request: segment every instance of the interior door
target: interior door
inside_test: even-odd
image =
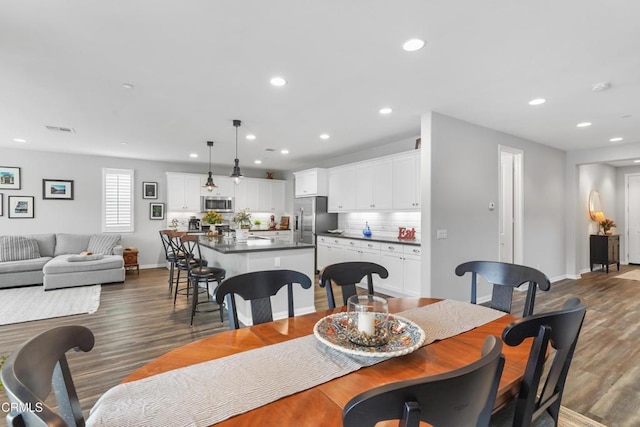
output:
[[[634,264],[640,264],[640,175],[635,174],[633,175],[627,175],[627,192],[626,196],[627,204],[627,211],[628,237],[627,241],[628,249],[628,262]]]
[[[514,261],[513,243],[514,235],[514,200],[513,193],[514,189],[513,180],[513,175],[514,171],[513,164],[513,154],[508,152],[501,152],[501,182],[499,207],[500,211],[499,218],[499,226],[500,262],[513,263]]]

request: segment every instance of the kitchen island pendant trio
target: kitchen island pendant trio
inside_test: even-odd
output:
[[[243,176],[240,169],[239,165],[238,152],[238,127],[241,126],[241,120],[233,119],[233,125],[236,129],[235,136],[235,140],[236,154],[235,156],[233,170],[230,176],[232,178],[234,178],[234,183],[239,184],[241,179]]]

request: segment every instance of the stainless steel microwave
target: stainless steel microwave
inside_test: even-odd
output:
[[[217,212],[234,212],[234,197],[218,196],[201,196],[201,212],[213,210]]]

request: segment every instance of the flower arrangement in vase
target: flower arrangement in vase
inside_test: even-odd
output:
[[[242,229],[249,229],[251,226],[251,214],[248,210],[244,209],[237,212],[233,219],[234,223],[237,224],[238,227]]]
[[[222,223],[223,219],[223,216],[215,211],[207,211],[201,220],[205,223],[210,224],[218,224]]]
[[[602,228],[605,235],[610,235],[614,232],[610,229],[617,226],[615,222],[611,219],[605,218],[604,220],[599,223],[599,224]]]

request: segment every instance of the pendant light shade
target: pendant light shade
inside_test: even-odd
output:
[[[240,169],[238,155],[238,129],[241,125],[241,121],[236,119],[237,120],[233,120],[233,125],[236,129],[236,154],[234,162],[233,170],[230,177],[234,178],[234,183],[238,184],[243,176]]]
[[[204,186],[207,190],[211,192],[215,188],[217,187],[213,181],[212,176],[211,155],[212,149],[214,142],[212,141],[207,141],[207,145],[209,148],[209,168],[208,177],[206,182]]]

